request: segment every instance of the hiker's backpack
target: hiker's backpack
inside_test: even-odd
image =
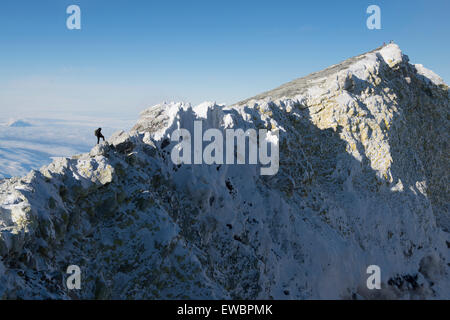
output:
[[[98,130],[97,128],[94,132],[95,136],[99,136],[100,132],[99,128]]]

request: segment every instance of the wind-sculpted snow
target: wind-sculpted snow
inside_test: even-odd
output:
[[[449,220],[448,161],[449,104],[448,87],[431,71],[410,64],[397,46],[391,44],[289,84],[289,90],[276,90],[228,107],[207,102],[195,107],[181,103],[160,104],[144,111],[132,131],[117,133],[89,153],[56,160],[50,165],[21,178],[5,179],[0,184],[0,298],[109,298],[120,299],[153,298],[292,299],[321,298],[351,299],[356,298],[450,298],[450,284],[448,273]],[[203,120],[203,129],[267,129],[279,133],[280,161],[278,174],[271,176],[259,175],[259,165],[174,165],[169,154],[176,143],[170,140],[171,133],[180,128],[192,130],[196,120]],[[65,287],[66,267],[77,264],[82,270],[81,290],[69,290]],[[381,266],[382,290],[367,290],[368,265]]]

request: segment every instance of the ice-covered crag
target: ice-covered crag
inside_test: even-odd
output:
[[[448,88],[438,76],[420,65],[411,65],[396,44],[390,44],[232,106],[204,103],[195,107],[181,103],[161,104],[145,110],[132,131],[117,133],[89,153],[56,160],[50,165],[21,178],[5,179],[0,184],[0,297],[5,299],[22,298],[112,298],[117,299],[196,298],[289,299],[324,298],[348,299],[357,298],[450,298],[449,261],[449,93]],[[171,133],[178,128],[192,129],[194,120],[203,120],[203,129],[264,128],[279,132],[280,164],[278,174],[271,176],[260,175],[258,165],[174,165],[169,154],[176,143],[170,141]],[[66,288],[66,267],[77,264],[82,270],[80,291]],[[382,290],[369,290],[366,285],[370,264],[381,267]]]

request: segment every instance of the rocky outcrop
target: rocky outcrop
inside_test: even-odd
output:
[[[395,44],[390,44],[232,106],[221,106],[208,102],[197,106],[180,103],[161,104],[145,110],[131,132],[118,132],[106,142],[93,148],[90,153],[60,159],[22,178],[4,179],[0,184],[0,297],[5,299],[24,298],[95,298],[99,299],[180,298],[240,298],[244,299],[367,298],[450,298],[448,270],[449,186],[449,95],[448,88],[438,76],[420,65],[412,65]],[[257,165],[173,165],[170,155],[173,145],[169,137],[177,127],[192,130],[194,120],[202,120],[204,128],[265,128],[280,133],[280,170],[275,176],[260,176]],[[82,269],[81,291],[65,288],[66,267],[74,264]],[[382,273],[382,290],[367,290],[367,266],[379,265]]]

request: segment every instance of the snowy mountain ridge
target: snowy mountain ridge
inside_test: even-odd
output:
[[[57,159],[51,164],[20,178],[5,179],[0,182],[0,297],[5,299],[24,298],[169,299],[186,298],[229,299],[269,299],[450,298],[448,261],[450,220],[449,213],[449,93],[447,85],[434,73],[420,65],[412,65],[396,44],[390,44],[231,106],[224,106],[209,102],[194,106],[183,103],[165,103],[145,109],[131,132],[118,132],[86,154]],[[267,129],[280,134],[279,172],[273,176],[260,176],[258,165],[174,165],[169,155],[175,143],[170,140],[171,133],[178,128],[193,130],[193,122],[202,120],[203,128]],[[81,290],[69,290],[65,285],[67,265],[78,265],[82,271]],[[371,264],[381,267],[382,290],[368,290],[366,270]]]

